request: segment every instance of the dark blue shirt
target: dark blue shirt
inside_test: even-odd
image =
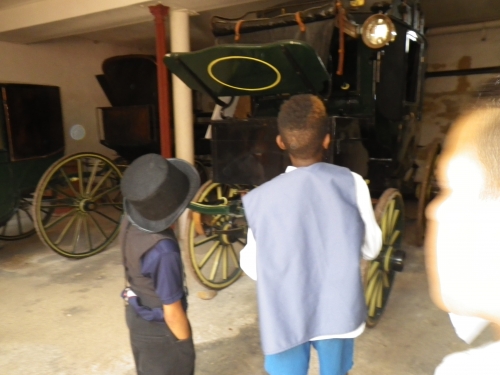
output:
[[[156,293],[164,305],[168,305],[181,300],[185,310],[187,310],[187,304],[184,286],[184,275],[180,251],[177,241],[166,239],[159,242],[150,250],[143,255],[142,260],[142,267],[141,269],[143,276],[152,278]],[[143,319],[150,321],[164,321],[163,308],[154,308],[152,309],[142,306],[137,298],[130,298],[129,302]]]

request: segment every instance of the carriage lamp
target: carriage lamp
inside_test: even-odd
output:
[[[381,14],[376,14],[369,17],[364,23],[362,27],[362,37],[363,41],[369,48],[378,49],[386,45],[390,42],[394,41],[396,36],[396,31],[395,27],[393,23],[388,16]]]

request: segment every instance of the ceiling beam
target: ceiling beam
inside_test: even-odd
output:
[[[16,6],[0,9],[0,40],[15,43],[34,43],[57,38],[76,35],[145,22],[153,19],[147,7],[161,3],[174,9],[188,9],[193,12],[199,12],[231,6],[239,6],[251,3],[264,5],[264,0],[142,0],[39,0],[34,2],[22,3]]]
[[[39,1],[5,9],[0,12],[0,33],[19,29],[23,29],[57,22],[62,20],[73,19],[120,8],[143,5],[152,2],[141,0],[87,0],[83,1],[79,0],[41,0]],[[146,7],[143,12],[148,12]]]

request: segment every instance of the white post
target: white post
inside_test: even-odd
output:
[[[192,91],[176,76],[172,74],[173,107],[175,135],[175,156],[194,164],[194,141]],[[189,11],[185,10],[173,10],[171,7],[169,16],[170,26],[170,30],[171,52],[190,52],[190,46]]]
[[[194,129],[192,96],[192,92],[177,76],[172,75],[173,108],[175,136],[175,157],[185,160],[194,165]],[[170,8],[169,18],[170,26],[170,51],[174,53],[177,52],[190,52],[189,10],[174,10]],[[185,246],[187,223],[187,209],[178,221],[178,237]]]

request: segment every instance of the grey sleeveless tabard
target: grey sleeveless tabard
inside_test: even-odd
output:
[[[364,226],[356,201],[356,193],[354,177],[348,169],[325,163],[317,163],[281,175],[253,190],[243,198],[246,217],[257,243],[257,289],[262,347],[265,355],[280,353],[319,336],[349,333],[358,328],[365,319],[366,313],[360,269],[361,249],[364,237]]]
[[[161,308],[163,304],[156,294],[152,279],[147,277],[143,276],[141,271],[142,265],[141,257],[159,242],[165,239],[169,239],[177,242],[174,232],[170,228],[160,233],[149,233],[141,230],[128,221],[126,214],[122,221],[120,236],[120,241],[122,252],[126,279],[132,289],[138,296],[142,305],[151,308]]]

